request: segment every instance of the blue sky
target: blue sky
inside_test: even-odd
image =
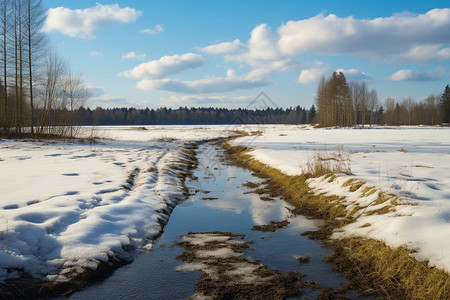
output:
[[[450,9],[446,8],[447,1],[197,1],[124,1],[44,0],[43,4],[49,11],[44,29],[60,55],[68,59],[74,72],[82,73],[93,94],[87,106],[118,107],[203,106],[230,107],[244,107],[263,90],[280,108],[299,105],[309,108],[313,103],[318,80],[322,74],[328,76],[335,70],[343,71],[348,80],[366,80],[369,87],[377,89],[381,104],[386,96],[392,96],[399,102],[407,95],[419,100],[431,94],[441,94],[450,78]]]

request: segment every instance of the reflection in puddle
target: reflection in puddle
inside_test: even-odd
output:
[[[273,201],[262,201],[259,194],[248,193],[251,189],[242,185],[249,181],[258,183],[262,180],[254,176],[247,170],[223,164],[215,153],[215,147],[207,144],[199,148],[199,166],[194,175],[200,181],[188,181],[187,185],[191,188],[192,196],[175,208],[162,235],[155,243],[151,253],[137,255],[133,263],[119,269],[109,278],[101,283],[72,296],[72,299],[121,299],[126,298],[171,299],[187,298],[196,293],[194,286],[201,275],[200,271],[187,272],[176,272],[183,263],[175,258],[184,251],[180,246],[162,247],[162,245],[172,245],[180,241],[180,237],[192,232],[231,232],[245,235],[246,239],[254,243],[244,256],[257,260],[274,270],[292,270],[306,275],[304,281],[314,280],[324,287],[337,288],[348,282],[340,275],[332,270],[332,265],[322,260],[332,251],[322,248],[318,242],[310,240],[300,235],[304,231],[316,230],[322,221],[292,215],[291,211],[293,207],[276,197]],[[290,223],[285,227],[272,232],[263,232],[251,230],[254,225],[266,225],[273,221],[282,221],[287,219]],[[322,291],[312,291],[300,296],[317,297]],[[308,257],[309,262],[300,264],[298,257]],[[218,198],[212,201],[200,199],[203,197]],[[202,191],[211,191],[207,195]]]

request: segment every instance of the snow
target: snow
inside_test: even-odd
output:
[[[351,175],[340,174],[334,181],[324,177],[311,179],[307,182],[315,193],[346,197],[342,201],[347,207],[349,213],[355,208],[356,221],[335,232],[332,238],[340,238],[356,236],[376,239],[384,242],[392,247],[404,246],[415,251],[412,256],[450,274],[450,129],[435,127],[416,127],[332,128],[316,129],[310,126],[266,125],[257,129],[263,131],[263,136],[250,136],[237,139],[233,143],[253,148],[250,154],[257,160],[276,168],[289,175],[298,175],[307,170],[307,165],[316,153],[329,153],[343,150],[349,156]],[[350,187],[345,184],[350,179],[359,179],[366,183],[357,190],[351,192]],[[379,191],[397,196],[384,203],[377,203]],[[391,207],[389,212],[384,214],[369,214],[386,206]],[[367,192],[374,187],[374,192]]]
[[[62,141],[22,141],[0,140],[0,182],[1,186],[0,215],[0,280],[20,276],[21,271],[35,277],[63,281],[86,268],[95,270],[100,262],[106,262],[112,258],[131,259],[130,249],[151,249],[152,240],[162,229],[162,224],[167,223],[169,211],[183,195],[182,184],[177,172],[170,167],[182,159],[182,150],[186,142],[229,136],[225,126],[204,128],[197,127],[153,126],[145,130],[134,127],[107,127],[95,128],[93,134],[88,127],[82,129],[85,136],[93,135],[105,138],[94,144]]]
[[[24,272],[36,277],[64,281],[86,268],[95,269],[99,263],[113,258],[132,259],[132,249],[152,250],[152,238],[161,233],[161,227],[168,219],[168,213],[182,195],[181,182],[172,166],[183,157],[181,151],[187,142],[229,136],[230,131],[240,126],[168,126],[124,127],[84,127],[81,132],[87,137],[92,135],[105,138],[94,144],[65,141],[38,141],[0,140],[0,280],[17,277]],[[264,135],[239,138],[233,142],[256,149],[250,153],[257,159],[290,175],[300,174],[317,151],[334,151],[340,145],[349,155],[352,175],[340,175],[332,181],[328,178],[311,179],[308,183],[316,193],[336,194],[343,197],[349,212],[356,208],[356,221],[334,233],[333,238],[356,236],[375,238],[393,247],[404,246],[414,250],[413,257],[450,273],[450,128],[413,127],[358,129],[314,129],[308,126],[266,125],[251,125],[240,128],[247,131],[262,130]],[[285,204],[268,202],[264,205],[280,205],[277,215],[268,215],[264,207],[255,202],[250,204],[255,224],[267,224],[270,220],[283,219],[290,214]],[[219,241],[230,242],[229,237],[203,235],[188,242],[202,244]],[[317,225],[302,217],[290,218],[291,226],[313,228]],[[399,196],[394,200],[400,205],[392,206],[393,198],[383,203],[377,203],[379,190]],[[364,179],[365,184],[352,193],[345,183],[352,178]],[[392,205],[389,213],[366,215],[387,205]],[[225,210],[241,210],[240,206],[227,207],[218,199],[213,203]],[[366,187],[375,187],[377,192],[367,193]]]

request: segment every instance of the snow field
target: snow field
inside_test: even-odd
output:
[[[65,281],[86,268],[95,269],[100,262],[106,262],[113,258],[131,260],[130,249],[151,249],[153,239],[161,230],[168,219],[168,215],[179,199],[183,197],[182,183],[178,173],[171,166],[184,159],[182,151],[186,142],[227,135],[224,130],[196,129],[198,130],[173,128],[173,131],[155,126],[148,130],[137,129],[130,127],[95,129],[95,136],[108,137],[96,144],[57,141],[0,141],[0,280],[17,277],[24,271],[34,277],[52,280]],[[163,133],[172,139],[161,139]],[[91,129],[85,128],[86,136]]]
[[[410,127],[386,128],[381,127],[362,129],[337,128],[315,129],[308,126],[266,125],[262,136],[250,136],[237,139],[233,143],[253,148],[250,154],[257,160],[276,168],[289,175],[298,175],[307,170],[306,166],[317,152],[332,152],[341,147],[348,154],[352,175],[338,174],[337,178],[321,177],[311,179],[307,182],[316,194],[336,195],[343,198],[342,203],[347,206],[348,213],[356,217],[356,221],[335,232],[332,238],[340,238],[356,236],[377,239],[392,247],[404,246],[415,251],[412,256],[450,274],[450,128]],[[350,179],[364,181],[359,188],[351,191]],[[388,201],[382,202],[377,198],[381,190],[385,195],[392,194]],[[388,213],[373,213],[386,206],[390,207]]]

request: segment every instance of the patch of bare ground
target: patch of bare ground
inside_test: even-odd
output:
[[[248,153],[252,149],[241,146],[233,146],[228,142],[232,139],[220,143],[227,153],[226,158],[235,165],[251,170],[257,176],[266,180],[265,190],[270,188],[270,194],[281,198],[288,202],[296,208],[291,213],[324,220],[324,224],[319,230],[302,233],[312,239],[320,240],[324,245],[332,248],[333,254],[327,259],[334,263],[337,269],[348,277],[352,282],[346,287],[353,289],[364,295],[374,295],[378,298],[387,299],[449,299],[450,291],[450,277],[448,273],[429,266],[424,262],[419,262],[410,256],[411,250],[402,247],[395,249],[391,248],[379,241],[361,238],[335,240],[330,237],[335,230],[355,221],[353,214],[349,213],[339,197],[328,197],[324,195],[315,195],[310,189],[305,180],[312,177],[312,173],[295,176],[289,176],[252,158]],[[320,299],[335,299],[335,295],[324,292]],[[386,197],[391,200],[393,206],[396,202],[380,192],[380,202],[386,202]],[[358,182],[351,182],[353,190],[360,187]],[[334,174],[330,173],[327,177],[332,180]]]
[[[289,221],[288,220],[285,220],[281,221],[270,221],[269,224],[265,225],[254,225],[251,229],[251,230],[265,232],[274,232],[279,229],[283,228],[289,225]]]
[[[120,259],[116,257],[112,258],[107,262],[100,262],[95,270],[89,269],[85,269],[81,273],[77,273],[67,281],[47,281],[42,279],[34,278],[26,274],[18,279],[9,279],[0,284],[0,299],[49,299],[62,296],[67,297],[81,290],[90,286],[95,283],[103,280],[110,276],[116,268],[117,268],[132,262],[130,259]]]
[[[204,200],[208,200],[211,201],[216,200],[219,198],[213,197],[203,197],[200,199]]]
[[[197,293],[191,297],[192,299],[205,297],[209,299],[284,299],[288,297],[299,296],[304,288],[313,289],[321,289],[320,285],[312,281],[304,282],[300,273],[292,271],[284,271],[274,270],[256,260],[243,256],[250,247],[252,242],[244,240],[244,235],[227,232],[202,232],[194,233],[190,232],[182,237],[182,241],[176,244],[183,247],[184,252],[176,258],[184,262],[176,271],[187,271],[200,270],[202,274],[195,286]]]

